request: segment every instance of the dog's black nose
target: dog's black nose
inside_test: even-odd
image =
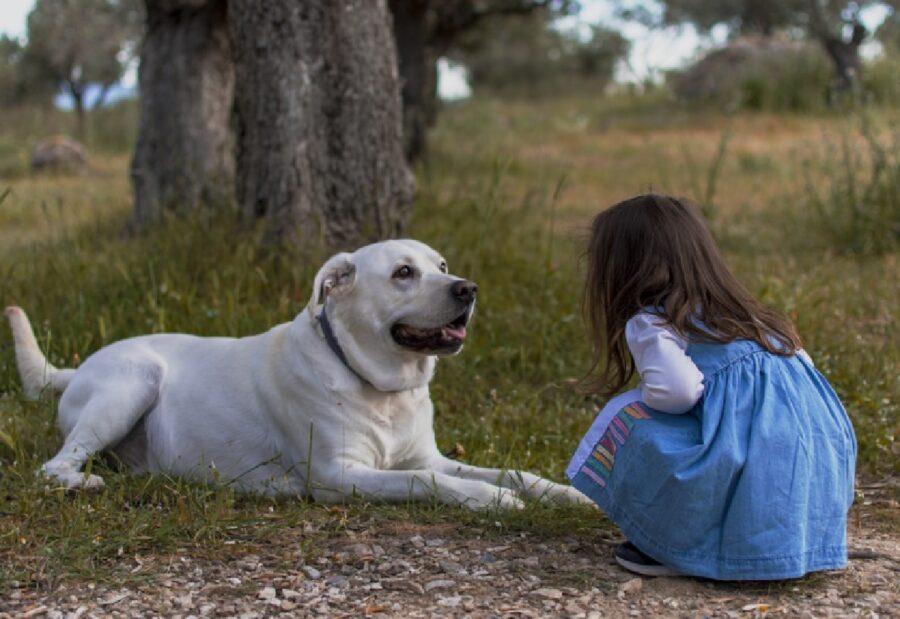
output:
[[[466,280],[460,280],[455,282],[451,286],[451,293],[453,297],[468,303],[470,303],[475,300],[477,289],[477,285],[473,282]]]

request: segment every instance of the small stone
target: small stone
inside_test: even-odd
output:
[[[433,590],[440,589],[445,589],[452,588],[456,586],[456,582],[452,580],[442,579],[438,579],[427,582],[424,586],[424,591],[429,592]]]
[[[321,576],[321,572],[317,569],[311,566],[307,565],[301,568],[301,570],[308,579],[313,580],[318,580]]]
[[[349,580],[346,576],[340,575],[333,575],[326,578],[326,583],[332,587],[338,588],[344,588],[349,586]]]
[[[465,571],[462,565],[454,561],[447,560],[443,560],[438,562],[440,567],[443,572],[451,575],[460,574],[464,573]]]
[[[570,616],[578,615],[582,615],[586,612],[583,608],[574,602],[569,602],[564,609]]]
[[[259,591],[257,596],[259,599],[268,600],[273,599],[277,597],[277,593],[274,587],[265,587]]]
[[[297,608],[298,604],[287,600],[283,600],[280,605],[281,609],[287,611],[291,611]]]
[[[619,586],[619,592],[626,594],[636,593],[642,590],[643,582],[642,578],[635,578],[627,581]]]
[[[230,577],[226,579],[226,583],[227,582],[233,586],[240,586],[242,583],[241,579],[236,577]]]
[[[189,610],[194,608],[194,604],[191,591],[186,594],[175,598],[175,603],[184,609]]]
[[[462,601],[462,596],[456,595],[454,596],[442,597],[438,599],[438,605],[449,607],[456,607],[460,605]]]
[[[533,591],[532,590],[532,594],[547,599],[554,600],[558,600],[563,597],[563,593],[558,589],[544,587],[546,588],[540,588]]]
[[[282,589],[282,597],[286,599],[292,599],[301,597],[302,595],[301,593],[295,590],[289,589]]]
[[[128,597],[131,593],[126,591],[116,594],[111,594],[107,597],[97,602],[102,606],[107,606],[114,605]]]
[[[357,558],[369,558],[373,557],[373,553],[371,547],[362,543],[356,543],[345,548],[345,552]]]

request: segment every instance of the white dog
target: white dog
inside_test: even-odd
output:
[[[232,485],[248,491],[311,496],[317,501],[334,502],[356,495],[372,500],[395,501],[431,499],[478,508],[520,506],[517,492],[560,502],[588,502],[579,492],[528,473],[467,466],[443,456],[436,447],[429,385],[438,355],[452,355],[462,349],[477,290],[476,284],[448,274],[446,262],[432,248],[414,240],[381,242],[330,258],[317,274],[307,311],[261,335],[242,338],[204,338],[181,334],[159,334],[123,340],[94,353],[76,370],[51,367],[38,347],[25,313],[15,306],[6,310],[13,332],[18,363],[26,395],[36,398],[44,388],[60,392],[59,423],[66,440],[58,454],[41,467],[44,474],[67,488],[103,486],[102,478],[81,472],[89,455],[107,450],[135,472],[157,472]]]

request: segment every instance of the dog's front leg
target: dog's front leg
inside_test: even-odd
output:
[[[439,472],[425,469],[415,470],[379,470],[353,462],[338,460],[316,472],[310,492],[316,501],[327,502],[342,502],[354,497],[371,500],[395,502],[437,500],[444,503],[462,505],[471,509],[483,509],[492,507],[509,508],[521,508],[521,502],[512,491],[476,479],[462,479]]]
[[[559,484],[527,472],[514,470],[506,470],[471,466],[437,454],[430,463],[430,467],[435,470],[463,480],[478,480],[521,492],[533,498],[561,503],[576,503],[593,504],[587,497],[570,486]]]

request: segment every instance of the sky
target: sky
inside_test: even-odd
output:
[[[577,27],[579,22],[586,24],[600,23],[619,29],[632,43],[630,55],[617,69],[616,78],[623,82],[641,81],[658,77],[662,71],[680,66],[697,55],[700,50],[721,44],[725,39],[725,29],[714,30],[710,36],[701,36],[691,27],[650,30],[636,23],[619,21],[614,14],[615,1],[611,0],[581,0],[582,10],[577,18],[566,18],[560,27]],[[26,18],[35,0],[0,0],[0,34],[24,38]],[[439,88],[443,98],[456,98],[467,96],[469,92],[464,69],[442,61],[439,66],[440,76]],[[863,21],[871,30],[883,21],[888,9],[875,7],[863,13]],[[125,91],[135,88],[136,74],[132,68],[123,81]],[[877,47],[870,46],[862,52],[869,55],[877,53]]]

